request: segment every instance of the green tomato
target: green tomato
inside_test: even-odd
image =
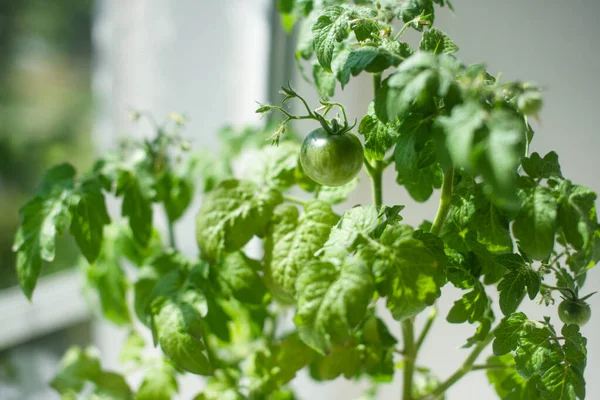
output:
[[[357,137],[353,134],[349,132],[338,134],[330,134],[323,129],[319,128],[311,132],[304,141],[300,153],[300,161],[305,172],[311,179],[320,184],[326,186],[340,186],[346,184],[356,177],[362,167],[364,154],[362,145]]]
[[[566,299],[559,304],[558,310],[558,314],[561,321],[567,325],[571,324],[575,324],[581,326],[585,325],[589,320],[591,316],[591,310],[590,306],[586,303],[582,301],[578,301],[569,299]]]

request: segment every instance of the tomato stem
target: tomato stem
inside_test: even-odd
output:
[[[424,327],[417,341],[416,345],[416,349],[417,353],[419,351],[429,332],[438,314],[438,309],[434,306],[433,306],[429,314],[428,318]]]
[[[454,170],[452,166],[444,173],[443,185],[437,213],[435,219],[431,228],[431,232],[437,236],[439,236],[442,230],[444,224],[447,218],[451,205],[451,203],[453,188]]]
[[[169,245],[172,249],[176,249],[176,241],[174,229],[174,221],[171,220],[168,215],[166,211],[166,205],[165,208],[165,214],[167,217],[167,226],[169,242]]]
[[[572,300],[577,300],[578,298],[577,293],[571,289],[566,287],[559,287],[551,286],[546,284],[542,284],[543,287],[550,290],[557,290],[564,294],[564,292],[568,293]]]
[[[468,373],[473,370],[474,363],[483,350],[490,344],[494,337],[494,331],[490,331],[484,340],[479,343],[472,351],[459,369],[452,374],[448,379],[440,384],[435,390],[421,397],[417,400],[436,400],[452,386]]]
[[[375,161],[375,165],[373,167],[373,172],[371,176],[372,181],[373,185],[373,197],[375,206],[378,211],[381,210],[383,203],[382,182],[382,178],[383,170],[381,161]]]
[[[417,354],[417,348],[415,344],[414,333],[414,325],[413,320],[410,318],[401,322],[404,345],[404,362],[403,385],[403,400],[413,400],[413,387],[414,367]]]
[[[302,199],[289,195],[283,195],[283,199],[288,202],[304,206],[306,205],[306,201]]]

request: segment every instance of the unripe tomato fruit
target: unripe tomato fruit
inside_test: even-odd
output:
[[[305,139],[302,145],[300,153],[300,161],[305,172],[311,179],[320,184],[326,186],[340,186],[346,184],[356,177],[362,167],[364,154],[362,145],[359,139],[353,134],[349,132],[338,134],[330,134],[321,127],[311,132]]]
[[[591,309],[589,305],[584,302],[567,299],[562,301],[559,305],[558,310],[558,314],[561,321],[567,325],[571,324],[575,324],[581,326],[585,325],[589,320],[591,316]]]

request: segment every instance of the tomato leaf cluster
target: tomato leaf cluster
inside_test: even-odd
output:
[[[487,377],[501,399],[584,399],[587,342],[579,327],[590,318],[564,318],[560,334],[548,318],[536,322],[517,310],[526,298],[551,306],[557,293],[584,309],[586,296],[578,298],[588,270],[600,262],[600,228],[595,209],[596,193],[563,177],[556,152],[528,154],[533,131],[529,121],[542,107],[540,90],[530,83],[498,81],[480,64],[464,65],[455,55],[459,48],[447,34],[432,26],[440,7],[453,8],[448,0],[369,1],[341,1],[279,0],[278,7],[286,30],[298,25],[297,61],[302,71],[309,64],[321,103],[315,110],[289,85],[284,87],[282,106],[260,104],[257,113],[270,116],[264,128],[222,129],[220,154],[191,153],[180,133],[186,118],[173,114],[169,123],[155,126],[155,138],[130,142],[102,158],[89,173],[79,176],[68,163],[48,170],[35,197],[21,209],[22,221],[15,238],[18,277],[25,295],[30,299],[44,263],[54,260],[56,236],[70,233],[79,246],[89,287],[97,293],[97,305],[105,318],[132,331],[122,349],[122,362],[145,376],[135,391],[120,374],[103,370],[93,350],[70,349],[51,385],[66,398],[82,397],[87,390],[108,398],[154,400],[170,399],[178,390],[178,376],[185,373],[207,376],[206,386],[194,399],[295,399],[288,384],[305,367],[314,380],[368,379],[373,385],[364,398],[377,398],[377,386],[393,380],[399,369],[404,369],[405,400],[437,399],[474,366],[475,359],[490,342],[495,353],[487,361]],[[322,135],[353,137],[343,105],[330,100],[360,74],[372,74],[376,92],[357,129],[365,144],[350,181],[321,185],[301,157],[303,137],[295,133],[290,121],[310,119]],[[448,283],[462,291],[446,317],[448,323],[477,325],[463,346],[472,352],[455,375],[444,382],[414,361],[436,315],[435,311],[416,341],[412,321],[434,305]],[[397,181],[415,201],[426,202],[440,189],[440,203],[436,219],[413,228],[402,221],[405,206],[381,204],[381,173],[394,163]],[[196,211],[196,237],[199,253],[191,256],[178,249],[175,222],[187,217],[198,191],[203,193],[202,204]],[[348,209],[338,208],[360,184],[356,173],[363,164],[374,185],[374,204],[360,204]],[[380,301],[403,329],[402,348],[376,310]],[[292,115],[284,106],[293,99],[302,101],[308,115]],[[410,28],[422,36],[418,48],[412,48],[401,36]],[[156,227],[161,215],[168,222],[167,238]],[[343,120],[325,118],[334,107],[342,111]],[[108,211],[112,203],[120,205],[120,217]],[[282,123],[269,114],[275,111],[285,115]],[[161,348],[159,354],[147,351],[152,344]],[[423,380],[413,382],[414,373],[422,374]],[[283,316],[294,314],[287,326]],[[495,309],[493,289],[499,293]],[[335,164],[324,169],[335,174]]]

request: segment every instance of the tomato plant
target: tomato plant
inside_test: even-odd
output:
[[[343,377],[370,381],[371,387],[363,398],[376,399],[378,388],[401,376],[403,400],[439,400],[470,371],[483,369],[501,399],[584,399],[587,340],[580,329],[592,312],[579,295],[588,271],[600,261],[600,232],[593,191],[564,177],[555,152],[528,154],[533,131],[528,119],[540,112],[541,91],[533,85],[495,79],[482,64],[465,65],[455,55],[459,48],[447,34],[433,27],[435,11],[452,5],[447,0],[361,1],[356,6],[340,0],[318,2],[288,0],[278,3],[286,27],[300,26],[296,55],[300,65],[312,64],[312,81],[322,100],[313,107],[289,85],[282,88],[282,105],[261,104],[256,113],[270,115],[264,127],[221,131],[222,154],[193,153],[183,135],[185,118],[176,114],[156,128],[155,138],[131,143],[99,160],[91,172],[79,176],[68,163],[47,171],[37,195],[21,208],[22,223],[15,237],[18,276],[25,295],[31,297],[43,263],[53,261],[56,236],[71,233],[79,246],[89,286],[98,292],[97,303],[105,318],[131,331],[122,351],[127,368],[145,376],[134,389],[123,375],[103,369],[95,352],[74,347],[66,356],[51,386],[67,398],[90,392],[101,398],[171,399],[178,392],[178,377],[186,372],[207,377],[195,399],[295,399],[289,384],[304,367],[317,382]],[[473,323],[473,335],[465,339],[465,359],[451,376],[440,379],[420,363],[419,355],[438,315],[436,305],[445,285],[463,290],[445,317],[449,324]],[[383,203],[383,172],[394,165],[397,181],[418,202],[439,198],[437,213],[417,227],[403,223],[404,205]],[[335,91],[360,74],[372,74],[374,96],[356,128],[364,144],[353,134],[343,105],[331,100]],[[173,226],[190,208],[198,187],[203,193],[202,205],[195,212],[199,255],[190,258],[179,251]],[[563,324],[558,331],[552,318],[535,321],[518,309],[526,297],[552,307],[556,294],[568,297],[557,308]],[[336,212],[332,206],[343,203],[358,185],[358,172],[363,166],[373,189],[373,201]],[[121,218],[109,213],[104,201],[108,195],[121,199]],[[304,119],[313,123],[312,133],[297,134],[292,123]],[[403,40],[407,29],[422,35],[417,49]],[[245,169],[235,172],[233,165],[252,149],[252,159]],[[387,327],[393,319],[401,326],[401,337],[395,337]],[[302,106],[302,115],[294,114],[285,106],[293,100]],[[246,245],[255,237],[262,246],[260,256]],[[161,216],[167,220],[166,235],[154,226]],[[490,344],[494,355],[482,362],[477,360]],[[389,321],[385,321],[377,304],[387,306]],[[162,353],[146,353],[148,345],[158,346]],[[420,332],[414,327],[417,318],[425,321]],[[285,315],[293,314],[293,326],[286,325]],[[269,136],[273,146],[263,144]]]

